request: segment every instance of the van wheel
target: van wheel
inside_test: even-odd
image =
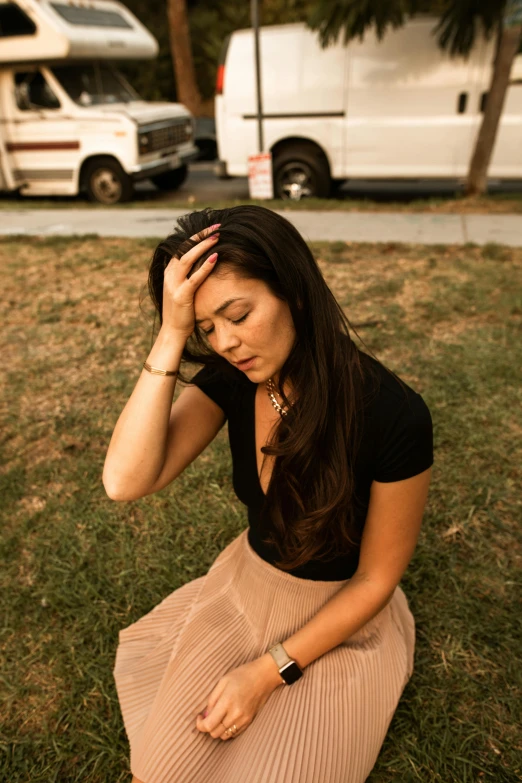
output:
[[[170,191],[178,189],[185,181],[188,175],[188,166],[184,163],[182,166],[151,177],[152,182],[161,190]]]
[[[273,161],[273,172],[274,198],[297,200],[308,197],[325,198],[329,197],[331,186],[328,165],[321,152],[312,147],[295,145],[294,147],[289,147],[277,154]]]
[[[90,201],[101,203],[106,205],[129,201],[133,194],[133,183],[131,178],[116,160],[108,158],[95,160],[88,162],[85,168],[84,179],[88,197]]]

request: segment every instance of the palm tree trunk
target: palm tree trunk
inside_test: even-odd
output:
[[[507,27],[502,25],[499,30],[496,56],[494,62],[491,80],[482,122],[477,138],[469,169],[466,191],[470,195],[483,194],[487,187],[487,174],[494,147],[509,81],[513,62],[518,50],[522,32],[522,25]]]
[[[185,105],[194,116],[201,116],[202,98],[197,84],[193,60],[186,0],[167,0],[167,8],[171,54],[173,62],[177,93],[177,100]]]

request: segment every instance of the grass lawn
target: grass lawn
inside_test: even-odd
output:
[[[247,198],[210,200],[206,196],[202,201],[192,194],[185,195],[189,188],[184,185],[183,192],[170,194],[153,191],[137,192],[133,200],[127,203],[113,205],[113,207],[89,202],[85,197],[58,197],[54,198],[36,197],[15,198],[7,196],[0,197],[0,209],[5,210],[36,209],[60,209],[64,208],[83,209],[144,209],[180,209],[188,211],[208,206],[217,209],[247,204],[258,204],[276,210],[309,210],[383,212],[407,212],[438,214],[522,214],[522,192],[496,193],[478,197],[471,197],[463,195],[422,197],[406,197],[398,199],[386,194],[379,198],[363,197],[352,198],[348,197],[323,199],[315,198],[307,198],[297,201],[277,199],[267,200],[251,200]]]
[[[148,240],[103,240],[87,238],[0,239],[3,327],[1,335],[3,403],[1,410],[1,587],[2,615],[0,702],[0,778],[11,783],[129,783],[128,747],[112,677],[118,630],[135,621],[182,584],[205,573],[219,552],[247,526],[246,510],[233,494],[226,427],[177,481],[156,495],[123,504],[108,499],[100,479],[111,431],[138,377],[151,342],[150,307],[144,293],[148,261],[155,242]],[[371,778],[371,783],[466,783],[474,781],[513,783],[522,779],[521,634],[522,324],[522,249],[381,244],[312,243],[324,276],[362,338],[380,359],[423,395],[433,414],[436,462],[419,545],[402,583],[417,623],[416,671],[407,686]]]

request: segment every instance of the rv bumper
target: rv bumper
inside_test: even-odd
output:
[[[129,173],[134,181],[139,181],[149,177],[158,175],[171,170],[176,169],[198,158],[200,151],[196,146],[188,150],[179,152],[166,158],[137,165],[131,168]]]

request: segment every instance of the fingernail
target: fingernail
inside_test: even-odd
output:
[[[216,224],[215,224],[209,227],[209,230],[212,230],[220,226],[222,224],[220,223]]]
[[[202,713],[202,717],[205,718],[206,718],[208,714],[208,710],[207,709]]]
[[[207,259],[209,263],[214,264],[217,260],[218,254],[216,253],[214,253]]]

